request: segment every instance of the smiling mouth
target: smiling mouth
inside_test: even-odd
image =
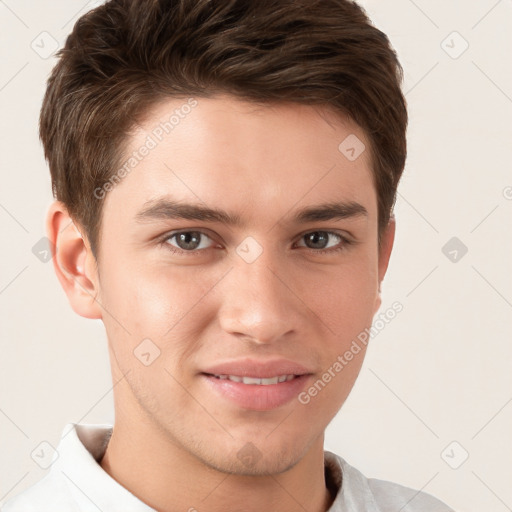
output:
[[[260,378],[247,376],[243,376],[220,374],[206,374],[220,380],[229,380],[238,383],[249,385],[273,385],[281,383],[290,381],[294,379],[299,376],[292,374],[280,375],[272,377],[266,378]]]
[[[283,406],[291,402],[303,389],[312,374],[308,373],[302,373],[302,368],[296,368],[294,373],[280,373],[295,370],[291,368],[275,369],[250,368],[246,366],[241,369],[232,368],[233,373],[217,373],[221,368],[202,373],[203,378],[212,391],[231,404],[236,406],[237,410],[244,410],[267,411]],[[229,370],[222,368],[223,371]]]

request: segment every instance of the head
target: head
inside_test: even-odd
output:
[[[225,471],[260,473],[282,471],[294,465],[322,436],[326,426],[345,401],[361,367],[365,347],[307,405],[296,399],[271,407],[265,393],[249,403],[224,396],[211,376],[218,365],[236,362],[277,363],[274,372],[291,372],[282,359],[301,366],[303,388],[314,384],[370,323],[380,304],[379,287],[387,268],[394,235],[393,205],[406,154],[406,105],[400,89],[401,68],[386,36],[372,25],[360,7],[347,0],[304,1],[299,9],[295,0],[245,2],[212,0],[141,1],[117,0],[106,3],[83,16],[76,24],[49,79],[40,119],[41,137],[49,163],[56,200],[48,215],[48,235],[58,248],[53,263],[74,310],[84,317],[103,319],[108,337],[114,379],[125,377],[115,397],[117,417],[151,425],[176,446],[205,463]],[[263,456],[249,468],[238,454],[245,446],[255,446]]]

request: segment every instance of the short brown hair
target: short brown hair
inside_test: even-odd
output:
[[[167,97],[210,97],[218,93],[227,93],[241,99],[257,102],[290,102],[325,105],[350,117],[363,128],[370,141],[374,182],[378,198],[379,235],[388,223],[395,199],[397,186],[405,164],[407,112],[405,100],[401,91],[402,69],[386,35],[372,25],[362,8],[350,0],[111,0],[80,17],[70,34],[49,79],[40,117],[40,135],[50,168],[53,195],[65,204],[72,218],[84,228],[96,258],[100,233],[102,200],[95,197],[94,190],[108,182],[120,164],[124,145],[131,129],[150,107]]]

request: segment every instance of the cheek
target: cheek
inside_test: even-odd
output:
[[[200,332],[211,319],[213,313],[205,309],[206,301],[202,300],[215,282],[215,275],[209,277],[189,269],[145,265],[130,269],[127,263],[113,266],[105,271],[101,281],[103,305],[108,312],[104,316],[104,322],[111,341],[119,358],[119,363],[128,353],[128,364],[133,351],[142,340],[149,338],[161,349],[163,355],[167,354],[175,361],[180,360],[186,352],[194,349],[193,340],[198,338]]]
[[[370,265],[360,261],[359,264],[343,266],[336,270],[322,275],[310,276],[304,282],[304,277],[301,277],[304,301],[319,317],[335,340],[339,343],[345,343],[350,340],[371,324],[376,299],[378,295],[378,285],[376,265]]]
[[[201,288],[195,280],[191,279],[184,273],[177,270],[159,269],[148,264],[131,268],[127,265],[117,265],[108,270],[102,280],[103,296],[106,305],[112,312],[116,311],[116,317],[134,331],[140,334],[147,334],[151,332],[156,336],[161,336],[172,327],[193,306],[201,292]]]
[[[305,301],[318,316],[324,329],[322,339],[316,341],[322,345],[318,349],[322,363],[322,371],[317,380],[304,390],[300,402],[309,416],[323,418],[325,428],[341,407],[350,393],[362,366],[366,351],[366,344],[361,341],[361,334],[365,335],[365,329],[371,326],[375,301],[378,291],[376,272],[371,271],[369,267],[364,265],[355,265],[331,275],[330,279],[316,279],[317,287],[308,286],[311,292]]]

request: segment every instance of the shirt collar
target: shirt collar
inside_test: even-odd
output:
[[[368,481],[365,476],[356,469],[348,464],[343,458],[329,451],[324,451],[325,476],[327,486],[335,490],[336,496],[334,501],[327,512],[363,511],[368,512],[379,512],[380,510],[368,485]]]
[[[102,469],[99,463],[104,453],[112,432],[112,425],[86,425],[69,423],[64,429],[57,451],[58,457],[52,466],[51,471],[64,479],[75,500],[81,504],[80,510],[95,511],[122,510],[126,512],[156,512],[121,485]]]

